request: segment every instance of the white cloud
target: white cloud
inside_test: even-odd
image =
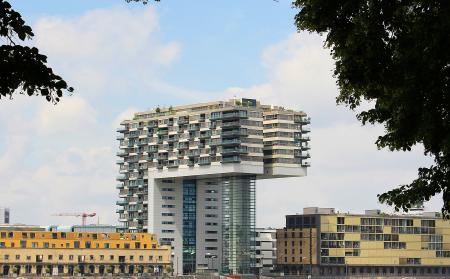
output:
[[[51,217],[52,212],[96,211],[103,222],[117,224],[116,206],[117,194],[115,178],[117,174],[115,129],[121,119],[130,117],[137,109],[120,100],[141,98],[143,93],[151,92],[149,88],[163,86],[159,73],[169,68],[180,52],[180,45],[174,41],[164,42],[161,38],[157,13],[153,7],[134,10],[116,8],[95,10],[76,17],[40,17],[32,28],[36,34],[34,43],[48,56],[50,66],[76,89],[74,96],[65,96],[57,106],[46,102],[41,98],[17,97],[11,102],[5,101],[0,112],[1,143],[0,156],[0,174],[2,178],[2,190],[0,205],[11,206],[13,222],[46,224],[62,222],[67,224],[80,222],[76,219]]]
[[[388,211],[393,209],[377,203],[377,195],[398,185],[410,182],[416,176],[417,167],[431,164],[430,158],[424,158],[422,148],[416,148],[411,152],[406,153],[377,150],[375,143],[377,136],[383,133],[382,126],[362,126],[355,118],[354,113],[342,106],[336,106],[335,98],[339,94],[333,74],[333,62],[328,50],[323,49],[323,39],[319,36],[303,32],[299,34],[292,34],[285,40],[268,47],[263,51],[261,60],[267,71],[267,82],[246,88],[231,87],[224,91],[228,97],[234,95],[260,99],[264,103],[278,104],[291,108],[303,110],[312,117],[311,147],[311,168],[309,168],[307,177],[258,181],[257,190],[257,225],[262,226],[273,226],[280,227],[284,225],[284,215],[289,214],[301,213],[303,208],[309,206],[335,207],[340,210],[361,212],[365,209],[374,208],[382,208]],[[439,210],[439,199],[427,205],[432,209]]]
[[[180,45],[176,42],[161,42],[159,31],[158,16],[153,6],[136,10],[129,10],[121,8],[101,9],[90,11],[81,16],[73,18],[46,17],[39,20],[34,28],[36,35],[36,43],[42,52],[49,54],[50,63],[76,88],[77,94],[82,95],[86,98],[91,98],[99,95],[128,94],[138,85],[140,80],[158,80],[159,72],[170,66],[180,52]]]
[[[323,39],[319,36],[303,32],[292,34],[285,40],[266,48],[262,54],[262,63],[267,70],[267,82],[247,88],[238,88],[231,91],[234,94],[260,99],[265,102],[272,103],[303,110],[307,112],[314,120],[315,125],[328,125],[333,122],[344,121],[350,121],[354,116],[342,107],[336,108],[335,98],[337,97],[337,88],[335,80],[332,76],[334,64],[328,50],[323,49]]]
[[[42,106],[38,112],[35,127],[37,131],[42,134],[49,134],[59,136],[61,136],[67,133],[76,133],[77,131],[88,130],[92,129],[97,124],[96,122],[97,112],[82,98],[73,96],[69,96],[57,105],[46,104]]]

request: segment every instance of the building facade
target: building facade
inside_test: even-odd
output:
[[[116,274],[125,274],[156,273],[160,274],[169,271],[167,267],[171,266],[171,251],[170,246],[160,246],[153,235],[145,233],[132,234],[124,233],[98,233],[52,232],[36,230],[32,231],[0,231],[0,275],[42,275],[46,274],[55,275],[68,275],[81,274],[98,275],[111,273]]]
[[[10,222],[10,212],[9,208],[1,207],[0,208],[0,224],[9,224]]]
[[[255,259],[256,274],[260,274],[262,275],[271,273],[275,270],[276,262],[277,249],[276,238],[276,229],[270,228],[256,228],[255,237]]]
[[[254,271],[255,185],[257,179],[263,179],[306,175],[309,155],[309,119],[305,113],[262,104],[252,99],[221,101],[151,110],[135,114],[132,120],[124,120],[118,130],[120,143],[119,160],[120,174],[117,178],[120,199],[117,203],[121,230],[129,232],[153,232],[157,234],[160,242],[172,245],[174,252],[174,267],[177,274],[193,272],[206,269],[234,273],[249,273]]]
[[[420,276],[450,276],[450,221],[441,218],[435,213],[424,213],[420,215],[392,215],[384,214],[377,210],[369,210],[362,215],[337,213],[332,209],[306,208],[303,215],[286,215],[286,228],[277,230],[277,267],[286,274],[306,274],[339,275]]]

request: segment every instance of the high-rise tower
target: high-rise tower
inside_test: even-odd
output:
[[[257,179],[305,176],[308,165],[309,149],[308,125],[310,121],[305,113],[277,106],[263,105],[254,99],[228,100],[165,108],[136,113],[132,119],[123,121],[118,129],[120,145],[119,158],[120,174],[117,178],[120,199],[117,203],[121,230],[129,232],[151,232],[157,234],[161,244],[171,244],[173,248],[173,265],[176,273],[188,273],[205,269],[244,274],[253,272],[255,219],[255,183]]]

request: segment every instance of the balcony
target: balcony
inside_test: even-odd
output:
[[[141,140],[137,142],[138,147],[139,146],[146,145],[148,144],[148,141],[146,140]]]
[[[210,138],[211,136],[211,132],[209,131],[205,133],[200,133],[199,138],[201,139]]]
[[[169,161],[167,165],[168,168],[175,168],[179,167],[179,162],[178,160],[176,161]]]
[[[246,129],[237,129],[239,130],[222,131],[221,136],[223,137],[221,138],[232,137],[247,136],[248,134]]]
[[[310,141],[310,137],[303,134],[298,138],[302,141]]]
[[[198,125],[191,124],[190,126],[189,124],[188,130],[191,131],[198,131],[200,129]]]
[[[311,149],[311,144],[310,146],[309,142],[304,142],[306,143],[301,144],[301,149],[303,150],[307,150]]]
[[[187,118],[180,117],[179,119],[178,117],[177,123],[180,125],[189,123],[189,119]]]
[[[119,190],[124,188],[124,185],[122,184],[116,184],[116,189],[120,189]]]
[[[310,158],[310,154],[309,152],[305,152],[298,150],[297,149],[294,153],[294,155],[295,157],[305,159]]]
[[[117,152],[116,155],[122,157],[128,155],[128,152],[124,150],[121,150]]]
[[[311,131],[310,127],[304,126],[302,126],[301,131],[302,129],[302,133],[307,133],[311,132]]]
[[[199,150],[193,149],[195,150],[190,150],[187,152],[187,156],[189,157],[193,157],[200,156],[200,154]]]
[[[240,157],[238,156],[232,156],[230,157],[223,157],[221,163],[240,163],[241,161]]]
[[[210,165],[211,163],[211,159],[208,157],[200,157],[198,163],[198,165]]]
[[[311,123],[311,118],[309,117],[303,117],[302,116],[301,121],[300,123],[303,125],[306,125]]]
[[[311,166],[310,162],[303,162],[302,160],[301,166],[304,167],[310,167]]]
[[[182,149],[188,149],[189,147],[190,146],[186,143],[179,143],[177,147],[177,149],[181,150]]]
[[[123,133],[127,131],[128,130],[124,125],[123,127],[117,128],[116,131],[120,133]]]
[[[170,137],[166,140],[169,142],[174,142],[178,141],[178,138],[176,137]]]
[[[116,180],[120,181],[125,180],[126,180],[126,176],[123,174],[116,176]]]
[[[123,140],[124,139],[124,135],[122,133],[121,135],[117,135],[116,138],[118,140]]]
[[[158,125],[157,121],[155,122],[149,122],[147,125],[148,128],[153,128],[158,127]]]
[[[224,119],[224,120],[228,119],[232,119],[247,118],[247,111],[241,110],[243,111],[230,111],[218,113],[212,113],[211,115],[211,119],[214,120]]]
[[[129,203],[124,200],[118,200],[120,201],[116,201],[116,205],[123,206],[128,204]]]
[[[158,129],[157,135],[168,135],[168,130],[166,129],[160,129],[159,131]]]
[[[223,139],[220,144],[220,145],[224,146],[229,145],[237,145],[241,144],[241,143],[240,139]]]
[[[242,154],[244,154],[248,153],[248,151],[246,147],[236,147],[234,148],[224,148],[221,152],[222,155]]]
[[[225,127],[227,128],[240,127],[241,125],[242,124],[238,121],[233,121],[229,122],[223,122],[221,126],[225,128]]]

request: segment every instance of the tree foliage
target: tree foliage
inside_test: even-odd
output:
[[[396,210],[402,209],[406,211],[415,203],[426,201],[438,193],[443,193],[443,214],[448,217],[450,212],[450,53],[450,0],[344,0],[340,1],[320,0],[294,0],[293,5],[300,10],[294,19],[298,29],[326,34],[325,46],[329,48],[335,61],[335,68],[334,72],[340,92],[337,98],[338,103],[347,105],[352,109],[358,108],[363,100],[374,101],[374,107],[361,112],[357,116],[362,123],[382,123],[385,128],[385,134],[379,136],[376,142],[379,148],[408,151],[416,144],[423,144],[426,155],[431,155],[435,162],[432,166],[419,168],[417,178],[407,185],[401,185],[394,189],[378,196],[380,201],[394,206]]]
[[[31,95],[40,95],[46,98],[48,102],[58,103],[63,94],[63,91],[73,92],[73,88],[68,86],[66,82],[59,76],[53,73],[53,70],[46,65],[47,61],[47,57],[39,53],[39,50],[35,47],[24,46],[16,44],[17,40],[24,42],[27,39],[31,39],[34,35],[30,26],[26,25],[20,14],[12,9],[11,5],[4,0],[0,0],[0,39],[5,43],[0,46],[0,98],[5,97],[11,97],[17,93]]]

